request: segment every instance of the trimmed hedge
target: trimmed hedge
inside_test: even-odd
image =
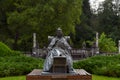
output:
[[[9,47],[4,44],[5,43],[0,42],[0,56],[3,57],[1,56],[11,55],[12,51]]]
[[[120,55],[116,55],[112,56],[97,56],[93,57],[83,60],[79,61],[74,63],[74,68],[82,68],[93,74],[101,75],[108,76],[116,77],[120,77]]]
[[[30,57],[28,57],[24,56],[21,52],[17,51],[14,51],[12,50],[4,44],[0,42],[0,77],[9,76],[21,75],[25,75],[32,71],[33,69],[38,68],[36,69],[42,68],[43,64],[43,60],[42,59],[38,59]]]
[[[4,43],[0,42],[0,57],[11,56],[17,56],[21,55],[21,52],[12,50],[6,45]]]
[[[43,60],[41,59],[37,59],[29,57],[23,56],[15,56],[13,57],[3,57],[5,58],[1,57],[0,58],[1,62],[0,63],[0,77],[9,76],[21,75],[25,75],[32,71],[33,69],[37,68],[38,69],[42,68]]]

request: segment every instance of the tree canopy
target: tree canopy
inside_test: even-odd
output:
[[[5,10],[4,13],[5,13],[6,21],[3,21],[7,24],[5,25],[1,25],[1,28],[3,28],[3,26],[6,26],[4,30],[6,30],[9,32],[7,37],[10,37],[4,42],[8,43],[12,43],[8,45],[14,46],[13,47],[14,49],[18,49],[17,45],[18,47],[19,45],[19,50],[24,44],[27,47],[32,45],[32,33],[35,32],[38,34],[37,36],[39,43],[39,44],[42,48],[47,42],[47,36],[50,35],[54,35],[57,28],[60,27],[62,28],[65,35],[69,35],[71,33],[75,34],[75,25],[76,23],[80,23],[80,16],[82,11],[81,10],[82,0],[34,0],[36,1],[32,0],[2,0],[0,3],[2,3],[2,2],[6,5],[11,5],[9,6],[5,6],[11,10]],[[1,36],[3,37],[2,34]]]
[[[113,38],[116,42],[120,39],[119,34],[120,36],[120,30],[119,32],[120,28],[120,17],[119,13],[120,11],[118,11],[118,9],[116,8],[118,8],[116,4],[118,2],[113,3],[114,0],[105,0],[105,2],[103,4],[103,8],[100,9],[98,13],[98,18],[99,24],[97,29],[100,33],[105,32],[109,37]]]
[[[83,42],[86,41],[93,41],[93,40],[95,36],[95,32],[102,33],[104,32],[109,38],[111,38],[117,43],[120,38],[119,36],[120,34],[120,8],[118,2],[120,0],[105,0],[98,9],[97,13],[92,12],[90,5],[89,0],[34,0],[0,0],[0,41],[1,41],[8,45],[13,49],[21,50],[23,51],[32,50],[32,37],[33,33],[37,33],[37,42],[40,47],[43,48],[43,46],[47,46],[48,45],[48,41],[47,36],[52,35],[54,36],[57,28],[60,27],[62,28],[64,35],[70,35],[72,39],[73,45],[73,47],[77,47],[80,48]],[[89,44],[86,44],[87,47],[90,47]]]
[[[95,37],[93,36],[95,32],[93,28],[92,27],[91,19],[92,17],[92,13],[90,9],[90,5],[89,0],[84,0],[83,2],[82,9],[82,13],[80,17],[81,21],[81,23],[77,24],[76,27],[76,38],[75,43],[78,44],[78,43],[81,44],[81,45],[77,45],[77,47],[81,47],[82,45],[83,42],[89,40],[91,40]]]

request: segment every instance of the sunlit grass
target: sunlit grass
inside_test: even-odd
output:
[[[8,77],[0,78],[0,80],[26,80],[26,77],[24,76],[15,76],[13,77]]]
[[[120,78],[116,78],[103,76],[93,75],[92,76],[92,80],[120,80]]]

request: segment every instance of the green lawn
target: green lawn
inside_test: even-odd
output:
[[[26,77],[24,76],[16,76],[14,77],[10,77],[0,78],[0,80],[26,80]]]
[[[92,77],[94,78],[91,80],[120,80],[120,78],[115,78],[102,76],[93,75]],[[26,80],[25,76],[19,76],[15,77],[12,77],[0,78],[0,80]]]
[[[92,80],[120,80],[120,78],[116,78],[103,76],[93,75],[92,78]]]

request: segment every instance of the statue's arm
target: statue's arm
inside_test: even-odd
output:
[[[48,46],[48,50],[51,50],[52,49],[54,45],[56,40],[55,39],[54,37]]]
[[[67,48],[67,49],[71,50],[72,49],[68,43],[65,39],[64,37],[64,44]]]

